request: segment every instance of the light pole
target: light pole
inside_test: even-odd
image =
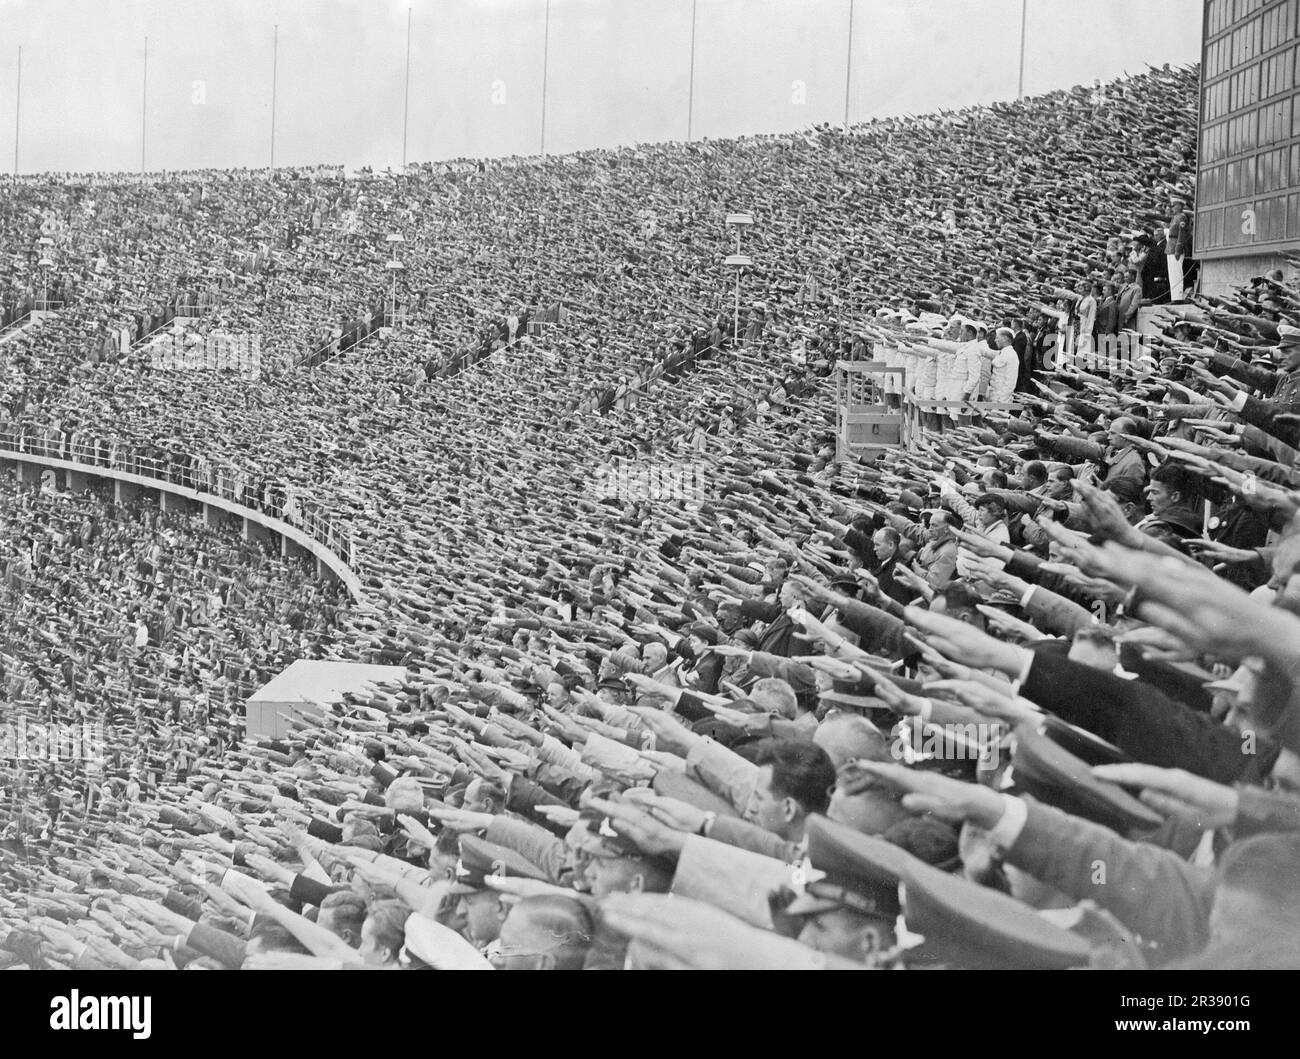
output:
[[[397,231],[386,236],[385,241],[388,245],[393,256],[386,263],[384,267],[390,273],[391,281],[390,310],[390,327],[396,327],[396,286],[399,274],[404,270],[404,266],[397,256],[399,249],[405,242],[403,235]]]
[[[40,303],[42,311],[47,311],[49,306],[48,289],[48,276],[50,271],[54,266],[53,260],[48,256],[53,243],[51,238],[42,236],[37,243],[41,246],[41,256],[36,265],[41,272],[42,288],[42,295]]]
[[[754,221],[753,215],[748,212],[728,213],[725,222],[728,228],[734,228],[736,235],[736,252],[727,256],[723,264],[735,268],[735,299],[733,323],[734,341],[739,345],[739,324],[741,277],[744,268],[753,266],[753,259],[742,252],[741,237],[744,229],[753,225]]]

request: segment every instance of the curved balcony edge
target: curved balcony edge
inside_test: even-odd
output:
[[[217,495],[203,492],[164,480],[103,466],[0,447],[0,461],[42,466],[135,485],[219,509],[258,525],[309,552],[341,581],[357,603],[365,603],[365,597],[359,577],[337,553],[310,535],[284,521]]]

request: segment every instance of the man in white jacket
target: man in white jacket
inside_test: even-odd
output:
[[[1008,327],[999,327],[995,334],[997,350],[992,360],[992,368],[987,398],[990,402],[1001,403],[1013,400],[1019,372],[1019,358],[1013,346],[1014,333]]]
[[[949,378],[947,399],[967,401],[972,400],[979,382],[980,347],[984,344],[979,341],[976,323],[968,321],[963,324],[961,335],[961,342],[952,360]],[[969,422],[969,414],[960,414],[954,409],[951,417],[963,423]]]
[[[1078,361],[1088,366],[1088,370],[1092,370],[1091,354],[1094,348],[1094,336],[1098,306],[1096,284],[1089,281],[1082,281],[1078,288],[1080,296],[1077,306],[1078,319],[1075,352]]]

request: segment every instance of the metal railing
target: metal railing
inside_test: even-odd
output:
[[[0,337],[17,332],[22,329],[31,318],[32,312],[29,310],[0,328]]]
[[[377,311],[373,311],[371,323],[367,326],[361,316],[354,318],[349,325],[349,329],[337,338],[333,338],[301,357],[295,362],[295,366],[301,368],[313,368],[318,367],[351,350],[374,337],[384,327],[396,326],[393,313],[384,307]],[[405,321],[406,315],[404,311],[400,316]]]
[[[0,328],[0,336],[10,334],[23,328],[31,320],[34,313],[41,312],[54,312],[60,310],[67,304],[64,300],[32,299],[26,311]]]
[[[295,488],[269,476],[252,475],[242,468],[173,450],[163,456],[80,431],[69,432],[11,422],[0,424],[0,455],[18,460],[25,454],[79,464],[91,471],[106,469],[164,482],[206,496],[236,504],[284,522],[330,550],[350,569],[355,565],[355,539],[338,518],[318,502],[299,496]]]

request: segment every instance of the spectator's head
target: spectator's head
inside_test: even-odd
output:
[[[762,710],[788,720],[793,720],[797,714],[797,696],[790,684],[784,678],[766,677],[757,681],[751,689],[749,696],[751,702]]]
[[[359,953],[365,963],[375,966],[388,966],[396,964],[404,942],[406,921],[411,913],[411,909],[399,900],[382,900],[372,904],[362,925]]]
[[[612,893],[623,892],[667,892],[672,882],[673,872],[672,866],[645,854],[629,841],[616,837],[600,836],[597,841],[589,837],[584,844],[589,855],[585,865],[585,881],[592,897],[602,899]]]
[[[806,590],[797,582],[792,579],[786,579],[781,585],[778,595],[779,600],[783,608],[787,609],[798,604],[804,604],[808,601]]]
[[[431,877],[436,880],[454,878],[456,865],[459,859],[458,834],[449,828],[438,834],[435,848],[429,852],[428,861]]]
[[[483,946],[496,939],[507,910],[496,891],[485,888],[462,893],[455,907],[456,921],[464,923],[464,932],[476,945]]]
[[[891,527],[882,527],[873,534],[872,541],[873,551],[877,560],[882,564],[886,564],[897,557],[901,538],[898,532]]]
[[[746,818],[768,831],[788,841],[797,841],[802,837],[807,817],[811,814],[826,812],[836,779],[834,766],[824,750],[812,742],[769,738],[758,746],[753,760],[759,769],[750,803],[746,809]]]
[[[1279,345],[1279,352],[1282,370],[1290,372],[1300,368],[1300,328],[1284,324],[1279,327],[1280,340]]]
[[[463,808],[471,812],[498,814],[505,808],[506,793],[499,783],[476,775],[465,788]]]
[[[1045,466],[1041,461],[1033,460],[1025,465],[1022,477],[1026,490],[1032,490],[1040,488],[1046,485],[1048,481],[1048,474]]]
[[[595,929],[591,915],[579,901],[567,897],[546,895],[527,898],[514,905],[501,927],[498,950],[490,957],[497,970],[576,970],[581,968],[594,939]]]
[[[1144,510],[1143,497],[1143,489],[1136,479],[1131,477],[1120,477],[1105,485],[1105,489],[1113,495],[1130,524],[1137,522],[1142,516]]]
[[[1132,446],[1127,435],[1134,435],[1138,433],[1136,420],[1128,416],[1120,416],[1113,420],[1107,428],[1107,440],[1110,453],[1121,452]]]
[[[887,740],[883,732],[867,719],[859,714],[844,712],[832,712],[820,723],[813,737],[813,741],[824,750],[836,770],[849,761],[860,759],[875,761],[889,761]]]
[[[366,914],[366,903],[360,896],[350,891],[337,891],[326,896],[321,903],[316,921],[318,925],[324,927],[340,937],[355,949],[361,945],[361,933]]]
[[[647,672],[652,673],[657,671],[667,664],[668,656],[667,646],[657,640],[647,643],[642,650],[642,659]]]
[[[353,813],[345,819],[342,826],[342,840],[344,844],[366,844],[366,840],[378,841],[379,837],[378,829],[373,822]]]
[[[927,530],[928,539],[933,544],[937,545],[945,543],[954,539],[953,531],[954,527],[961,528],[961,519],[954,512],[945,511],[935,511],[930,514]]]
[[[411,777],[400,777],[391,783],[384,793],[385,806],[399,813],[411,813],[421,811],[424,806],[423,791],[418,782]]]
[[[975,505],[980,529],[987,530],[998,523],[1004,521],[1006,516],[1006,502],[997,494],[986,494],[978,499]]]
[[[1159,517],[1178,507],[1187,507],[1194,499],[1194,490],[1195,486],[1190,473],[1177,464],[1168,463],[1158,468],[1152,473],[1151,480],[1146,489],[1147,499],[1153,515]]]
[[[307,955],[310,953],[287,928],[275,920],[259,915],[255,917],[246,947],[246,954],[255,955],[269,953],[281,953]]]
[[[1286,832],[1259,835],[1236,842],[1225,851],[1217,866],[1215,895],[1209,918],[1210,946],[1230,946],[1247,942],[1266,943],[1280,935],[1300,937],[1300,833]]]
[[[930,608],[934,613],[943,615],[983,628],[985,624],[983,616],[977,609],[982,602],[981,598],[967,585],[959,581],[952,581],[937,593],[931,602]]]
[[[777,591],[787,578],[789,570],[789,564],[787,560],[779,556],[772,559],[765,564],[765,581],[771,591]]]

